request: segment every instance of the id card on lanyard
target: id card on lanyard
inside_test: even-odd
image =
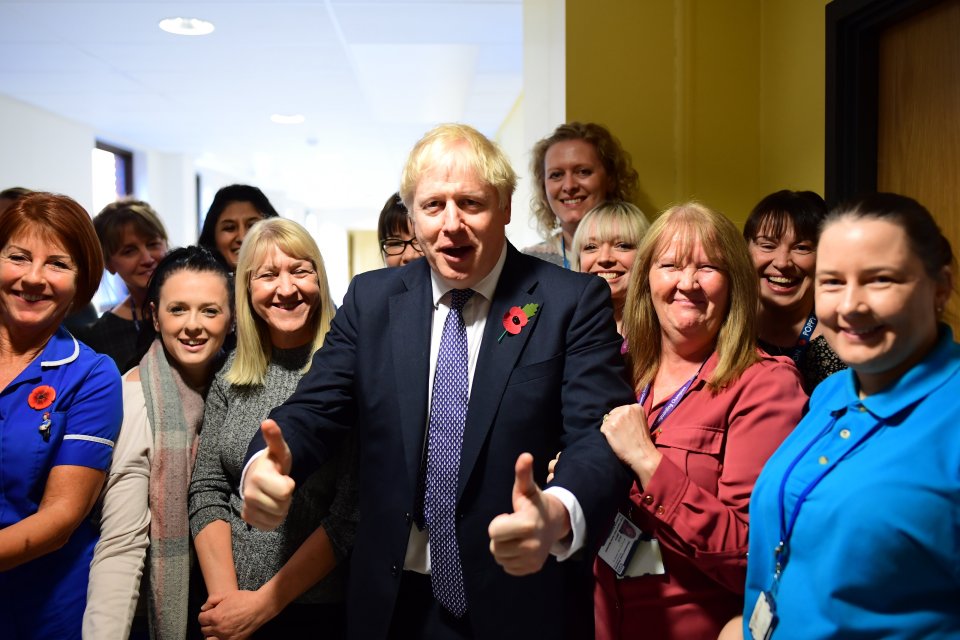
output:
[[[842,454],[829,464],[800,491],[793,509],[788,518],[786,511],[786,495],[789,478],[796,467],[815,445],[830,433],[839,418],[849,410],[846,408],[832,412],[832,418],[826,427],[802,449],[798,455],[788,464],[781,479],[778,494],[779,540],[773,551],[774,557],[774,571],[770,588],[760,592],[752,612],[748,625],[753,640],[769,640],[779,621],[776,599],[781,578],[790,556],[790,543],[801,507],[810,494],[829,473],[853,451],[857,449],[885,424],[881,418]]]
[[[612,529],[597,556],[609,565],[620,578],[648,575],[663,575],[665,571],[658,540],[642,530],[622,513],[618,513]],[[701,364],[696,373],[679,388],[670,398],[650,426],[652,437],[656,439],[657,434],[662,433],[662,424],[681,402],[699,375],[706,362],[706,358]],[[638,397],[638,404],[643,405],[650,393],[651,385],[647,384]]]

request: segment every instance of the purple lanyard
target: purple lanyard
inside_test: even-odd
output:
[[[706,358],[701,364],[696,373],[674,393],[650,426],[651,433],[656,433],[663,432],[659,427],[681,402],[689,389],[697,378],[706,362]],[[643,405],[649,394],[651,385],[648,383],[641,392],[638,398],[638,404]]]

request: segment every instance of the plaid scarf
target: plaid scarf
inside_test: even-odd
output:
[[[156,339],[140,363],[140,375],[148,416],[154,435],[154,450],[149,483],[149,505],[151,510],[149,559],[150,583],[151,590],[148,602],[151,638],[155,640],[181,640],[186,636],[191,557],[191,547],[188,518],[188,487],[197,449],[198,433],[203,415],[203,396],[184,382],[178,372],[168,361],[161,340]]]

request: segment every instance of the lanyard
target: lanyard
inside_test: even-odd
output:
[[[562,259],[563,267],[568,270],[570,269],[570,264],[566,254],[565,242],[565,238],[561,231],[561,241]]]
[[[131,294],[130,299],[130,305],[132,317],[134,324],[136,332],[139,333],[140,331],[140,322],[137,317],[136,307],[135,306],[133,297]]]
[[[872,428],[868,430],[830,465],[826,465],[821,473],[815,478],[800,492],[795,506],[787,522],[785,500],[786,488],[789,478],[795,468],[810,450],[818,442],[830,432],[839,418],[846,413],[847,407],[831,412],[831,421],[814,439],[809,442],[787,467],[781,480],[778,493],[779,537],[779,542],[774,550],[775,563],[774,572],[774,592],[789,557],[789,544],[802,504],[813,490],[823,479],[833,469],[852,452],[858,448],[884,425],[884,420],[880,419]]]
[[[693,383],[699,375],[706,361],[706,358],[701,364],[696,373],[674,393],[666,404],[654,420],[650,427],[651,432],[655,436],[662,433],[661,425],[680,403]],[[648,383],[641,392],[638,398],[638,404],[643,405],[649,394],[652,385]]]
[[[810,339],[818,323],[818,319],[812,310],[803,326],[796,342],[790,354],[791,358],[797,366],[799,366],[801,357],[808,347],[810,342]]]

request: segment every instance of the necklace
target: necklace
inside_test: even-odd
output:
[[[137,316],[136,307],[132,295],[129,298],[132,317],[136,331],[139,333],[141,327],[140,322]]]

